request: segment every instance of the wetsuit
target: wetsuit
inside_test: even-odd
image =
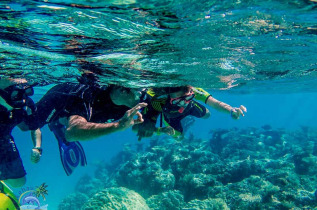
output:
[[[24,117],[22,113],[18,110],[14,110],[10,112],[6,111],[3,106],[0,106],[0,164],[0,180],[12,179],[23,178],[26,174],[19,153],[11,133],[14,127],[22,122]]]
[[[162,120],[165,124],[170,126],[175,129],[176,132],[174,136],[175,138],[183,133],[183,128],[181,122],[185,117],[189,116],[193,116],[199,118],[203,117],[206,113],[207,109],[203,105],[198,102],[193,100],[189,102],[189,103],[182,113],[178,112],[179,108],[177,105],[173,105],[169,103],[170,99],[169,95],[157,96],[150,88],[147,93],[149,97],[147,99],[148,106],[142,111],[144,122],[139,127],[139,129],[155,130],[155,125],[158,118],[161,112],[163,116]],[[205,103],[210,95],[210,94],[200,88],[193,88],[195,95],[195,99],[201,101]]]
[[[84,117],[88,122],[103,123],[110,122],[121,119],[125,113],[129,108],[125,106],[118,106],[114,104],[110,98],[110,88],[105,90],[98,88],[94,87],[90,87],[86,85],[69,83],[66,83],[57,85],[50,89],[36,105],[37,107],[37,119],[33,123],[37,124],[32,126],[40,128],[46,124],[63,117],[69,117],[73,115],[78,115]]]
[[[35,114],[35,107],[33,101],[24,93],[26,88],[32,88],[33,92],[33,87],[26,84],[22,84],[18,85],[14,85],[10,86],[4,90],[1,90],[0,93],[1,97],[5,99],[8,104],[14,108],[11,110],[9,110],[4,106],[0,105],[0,180],[12,179],[23,178],[26,174],[19,153],[18,149],[11,134],[13,128],[19,124],[24,121],[29,121],[31,114]]]
[[[190,101],[189,103],[183,112],[184,113],[179,113],[179,107],[169,104],[171,103],[167,103],[162,107],[163,111],[164,119],[167,123],[177,131],[181,133],[183,133],[183,128],[181,122],[185,117],[189,116],[193,116],[199,118],[203,117],[206,113],[207,109],[202,105],[199,103],[195,101]]]
[[[65,117],[67,118],[74,115],[78,115],[85,118],[88,122],[101,123],[113,122],[122,118],[125,113],[129,108],[125,106],[118,106],[113,103],[110,97],[111,86],[106,89],[102,89],[101,87],[93,85],[83,84],[64,83],[57,85],[50,89],[36,105],[37,107],[37,118],[28,126],[40,128],[47,124],[56,137],[59,147],[60,155],[62,164],[67,175],[71,175],[76,167],[80,165],[83,166],[87,165],[86,157],[83,148],[79,142],[77,141],[68,142],[65,136],[66,126],[60,123],[60,119]]]

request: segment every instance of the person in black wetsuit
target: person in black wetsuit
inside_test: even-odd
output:
[[[6,79],[2,78],[0,81],[0,180],[2,180],[14,187],[20,187],[24,185],[26,181],[25,175],[26,175],[19,152],[11,133],[15,126],[19,126],[21,130],[26,130],[30,129],[24,125],[29,119],[36,112],[36,108],[30,96],[34,94],[33,87],[35,85],[29,85],[24,79]],[[31,159],[34,163],[38,162],[41,154],[41,142],[39,138],[35,139],[33,134],[32,139],[35,146],[32,150]]]
[[[140,98],[136,91],[119,86],[111,85],[104,87],[99,86],[96,76],[90,72],[82,75],[79,79],[79,83],[67,83],[56,85],[47,92],[36,105],[37,107],[37,115],[35,120],[28,126],[42,128],[46,123],[54,133],[58,141],[60,150],[61,158],[66,174],[69,176],[80,163],[83,167],[87,164],[83,149],[78,141],[84,141],[91,140],[104,135],[123,130],[135,124],[142,123],[143,119],[139,111],[148,105],[145,103],[140,103]],[[137,119],[133,118],[137,115]]]
[[[54,86],[46,93],[36,105],[37,109],[37,120],[32,123],[37,123],[37,127],[40,128],[49,123],[57,120],[61,124],[67,127],[65,134],[66,139],[68,142],[77,141],[83,141],[90,140],[114,132],[123,130],[135,124],[143,122],[142,115],[137,111],[146,106],[146,103],[139,103],[139,99],[135,92],[130,89],[119,86],[111,85],[104,89],[100,87],[78,83],[79,84],[69,83],[65,83]],[[138,118],[135,120],[132,118],[136,115]]]

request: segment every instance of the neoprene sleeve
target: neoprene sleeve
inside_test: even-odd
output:
[[[195,99],[202,102],[206,103],[209,96],[211,96],[211,94],[210,94],[206,91],[204,89],[200,88],[193,87],[193,90],[195,94]]]

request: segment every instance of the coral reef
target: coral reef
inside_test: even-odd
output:
[[[103,182],[103,180],[95,178],[91,178],[90,176],[86,175],[82,177],[81,177],[77,184],[75,188],[75,191],[78,192],[83,193],[90,197],[104,188],[106,182]]]
[[[317,171],[317,132],[314,128],[304,127],[295,131],[287,131],[283,129],[273,129],[268,124],[260,128],[256,128],[220,130],[214,130],[210,132],[210,139],[197,139],[191,134],[181,142],[177,142],[173,139],[165,136],[151,138],[148,148],[143,145],[134,148],[128,145],[109,163],[100,164],[97,169],[93,178],[87,176],[82,178],[75,191],[82,193],[91,198],[85,205],[84,209],[95,209],[104,208],[108,205],[120,205],[111,203],[106,205],[110,198],[115,198],[114,203],[126,204],[130,198],[127,188],[139,196],[132,196],[131,202],[138,203],[144,208],[157,209],[313,209],[317,207],[317,179],[315,175]],[[67,198],[63,202],[64,207],[71,198]],[[114,209],[119,208],[126,206],[113,206]],[[120,200],[117,196],[123,196]]]
[[[116,179],[119,186],[124,186],[128,188],[136,191],[146,198],[152,195],[159,194],[159,193],[174,189],[175,181],[175,177],[171,171],[163,169],[161,164],[156,161],[162,157],[157,153],[149,152],[146,153],[138,159],[133,160],[124,165],[118,172],[116,176]]]
[[[108,188],[99,192],[89,199],[86,203],[82,208],[82,210],[95,210],[100,209],[107,210],[120,209],[143,210],[148,210],[149,208],[146,203],[146,202],[142,196],[135,192],[126,188],[121,187],[119,188]]]
[[[146,201],[148,205],[151,209],[164,209],[175,210],[182,209],[185,203],[184,202],[184,198],[180,191],[175,190],[173,191],[169,191],[162,193],[158,195],[154,195],[147,199]]]
[[[62,201],[59,205],[58,208],[60,210],[76,210],[81,209],[81,207],[85,204],[88,199],[88,197],[87,195],[82,193],[77,192],[69,195],[65,198]]]
[[[181,209],[185,210],[194,210],[198,209],[211,210],[228,210],[231,208],[228,208],[227,204],[221,199],[213,199],[209,198],[209,199],[202,200],[198,200],[196,199],[191,201],[186,204],[184,208]]]

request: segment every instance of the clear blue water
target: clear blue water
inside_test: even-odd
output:
[[[152,0],[142,1],[133,0],[125,1],[118,0],[108,1],[57,1],[34,1],[21,0],[17,1],[1,1],[0,6],[1,17],[0,22],[1,36],[0,50],[2,75],[20,76],[46,84],[64,81],[74,81],[74,75],[78,75],[86,69],[91,70],[100,75],[102,82],[122,83],[129,86],[166,86],[172,84],[188,84],[213,89],[236,87],[236,90],[250,92],[265,92],[269,89],[276,92],[292,92],[316,90],[316,64],[315,53],[317,48],[316,37],[316,2],[307,0],[273,1],[252,0],[248,1],[198,1],[194,3],[188,0],[176,1],[156,1]]]
[[[28,133],[15,129],[13,134],[19,147],[21,156],[24,161],[25,168],[28,174],[26,186],[37,186],[44,182],[48,184],[49,193],[45,202],[49,205],[49,209],[56,209],[61,200],[69,194],[73,192],[78,180],[83,176],[87,174],[93,176],[95,170],[98,163],[102,161],[108,161],[123,149],[125,143],[137,144],[137,137],[130,129],[124,132],[116,133],[91,141],[82,143],[85,150],[88,163],[88,167],[78,167],[70,177],[66,176],[59,159],[59,153],[57,143],[54,136],[46,126],[43,130],[43,156],[39,164],[33,164],[29,161],[30,157],[31,140]],[[214,96],[230,104],[235,105],[243,104],[248,108],[248,112],[244,118],[238,121],[234,121],[227,115],[212,110],[212,117],[207,120],[197,119],[194,125],[190,128],[189,132],[193,132],[196,138],[209,139],[211,130],[219,128],[231,128],[236,127],[240,128],[253,127],[260,127],[268,124],[275,128],[283,128],[290,131],[295,130],[299,130],[301,126],[308,126],[317,129],[317,114],[313,108],[317,102],[317,98],[315,93],[296,94],[247,94],[228,94],[224,92],[215,92]],[[143,142],[148,143],[150,139],[142,139]],[[22,189],[16,189],[17,194]]]
[[[317,127],[317,114],[316,110],[317,98],[317,56],[317,4],[313,1],[296,0],[286,1],[185,1],[151,0],[143,1],[131,0],[127,1],[69,0],[60,1],[56,0],[40,1],[14,0],[16,1],[0,1],[0,76],[22,78],[41,83],[35,90],[34,101],[39,100],[52,84],[73,80],[85,70],[90,70],[100,75],[101,83],[121,83],[129,87],[165,86],[179,84],[189,84],[205,88],[216,98],[234,106],[245,105],[249,111],[244,118],[238,121],[231,120],[229,116],[212,110],[212,117],[207,120],[197,119],[191,130],[197,137],[208,138],[209,131],[216,128],[249,127],[259,127],[268,124],[275,128],[295,130],[303,126]],[[101,161],[108,161],[123,148],[124,143],[137,144],[137,138],[131,130],[113,134],[88,142],[83,142],[89,166],[78,168],[70,178],[66,176],[60,163],[57,142],[46,126],[43,131],[43,155],[39,164],[31,164],[30,157],[31,140],[29,133],[15,129],[13,133],[27,172],[27,187],[37,186],[45,181],[48,185],[49,194],[46,201],[50,209],[56,209],[61,199],[72,192],[79,178],[85,174],[93,175],[96,165]],[[18,194],[20,189],[14,189]]]

